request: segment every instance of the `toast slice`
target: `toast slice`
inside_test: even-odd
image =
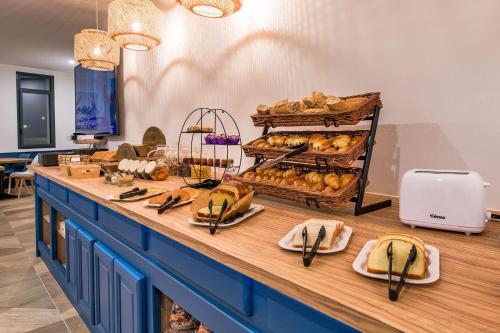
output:
[[[302,232],[305,226],[307,229],[308,234],[306,247],[312,248],[318,236],[321,227],[324,226],[326,230],[326,234],[324,238],[321,242],[319,248],[321,250],[328,250],[332,248],[335,241],[338,235],[343,231],[344,223],[340,221],[328,220],[314,219],[310,219],[305,222],[298,227],[292,242],[292,246],[299,248],[303,247],[303,241]]]
[[[400,234],[388,234],[379,238],[375,246],[369,254],[367,268],[368,272],[379,274],[387,274],[389,262],[387,256],[387,248],[392,241],[393,252],[392,273],[399,276],[401,275],[405,265],[412,246],[415,245],[417,249],[417,256],[413,264],[409,267],[408,278],[413,279],[424,279],[426,276],[428,261],[423,241],[416,237],[410,235]]]

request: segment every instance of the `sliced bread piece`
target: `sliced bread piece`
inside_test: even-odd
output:
[[[312,248],[318,236],[320,230],[323,225],[326,230],[326,234],[320,244],[319,249],[322,250],[327,250],[332,248],[335,241],[338,235],[343,231],[344,223],[340,221],[328,220],[314,219],[310,219],[299,226],[295,235],[292,242],[292,246],[298,248],[303,247],[303,241],[302,232],[305,226],[307,229],[308,234],[306,247]]]

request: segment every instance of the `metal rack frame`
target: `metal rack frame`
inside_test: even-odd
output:
[[[367,205],[363,205],[364,198],[368,181],[368,176],[375,140],[380,112],[380,106],[375,106],[372,114],[364,119],[371,122],[366,151],[366,153],[357,159],[363,161],[362,174],[359,185],[358,195],[350,199],[350,201],[355,203],[354,215],[357,216],[365,214],[391,206],[393,201],[389,199]],[[275,128],[274,126],[266,126],[263,127],[262,136],[268,135],[270,127]],[[337,123],[329,124],[325,118],[325,127],[333,126],[338,127]],[[257,156],[255,159],[255,164],[261,163],[262,157]],[[317,167],[320,168],[321,164],[319,160],[316,160]]]

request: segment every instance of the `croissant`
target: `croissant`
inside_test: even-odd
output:
[[[311,186],[310,185],[310,189],[317,191],[323,191],[325,189],[326,185],[322,182],[321,183],[317,183]]]
[[[283,180],[283,178],[278,176],[275,176],[274,182],[277,184],[280,184]]]
[[[289,169],[285,171],[284,170],[283,176],[284,178],[288,178],[297,177],[298,175],[296,170],[292,168],[290,169]]]
[[[310,186],[314,186],[312,185],[323,183],[323,174],[314,171],[307,174],[306,173],[305,179],[306,183]]]
[[[283,178],[281,182],[280,181],[280,185],[288,186],[289,184],[286,178]]]
[[[260,174],[257,174],[255,178],[255,181],[259,182],[263,181],[263,178],[264,176]]]
[[[259,167],[258,166],[255,170],[256,174],[260,175],[264,174],[264,170],[265,171],[263,168]]]
[[[325,175],[323,179],[324,183],[329,186],[336,190],[340,188],[340,179],[338,175],[334,173],[330,173],[326,175]]]
[[[346,152],[349,148],[349,146],[344,146],[346,147],[342,147],[337,150],[339,152]]]
[[[268,145],[268,144],[264,142],[265,143],[260,143],[256,145],[257,147],[262,148],[270,145]]]
[[[262,181],[265,181],[266,182],[270,180],[270,176],[268,175],[263,175],[262,177]]]
[[[280,137],[281,136],[274,135],[272,136],[270,136],[267,140],[267,144],[268,144],[273,147],[277,145],[277,141]]]
[[[282,170],[277,170],[276,175],[278,177],[283,177],[284,171]]]
[[[340,177],[340,187],[343,188],[349,185],[349,184],[352,180],[354,178],[354,174],[342,174]]]
[[[306,184],[304,180],[302,179],[298,179],[294,181],[293,184],[294,187],[303,188]]]
[[[287,138],[286,136],[281,136],[277,138],[276,137],[275,144],[276,142],[275,146],[279,148],[280,148],[284,146],[285,146],[285,142]]]
[[[326,188],[321,191],[324,193],[334,193],[336,190],[332,187],[331,186],[327,186]]]
[[[325,152],[335,152],[338,150],[334,147],[330,147],[326,149],[325,148]]]
[[[313,144],[313,149],[316,150],[324,151],[326,149],[331,147],[332,145],[332,141],[329,139],[324,139],[319,141],[318,141]]]
[[[256,173],[254,172],[248,172],[244,174],[243,178],[251,180],[254,180],[256,176]]]

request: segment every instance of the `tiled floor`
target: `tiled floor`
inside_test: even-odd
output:
[[[4,333],[31,332],[41,333],[78,332],[89,332],[73,307],[41,259],[35,256],[34,200],[32,195],[19,199],[0,200],[0,332]]]

